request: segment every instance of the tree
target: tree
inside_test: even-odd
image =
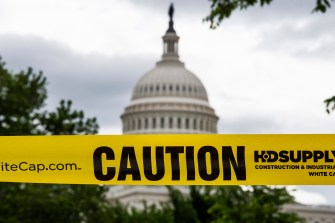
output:
[[[75,134],[95,134],[98,130],[98,125],[95,118],[91,118],[85,119],[83,111],[72,110],[71,106],[73,102],[61,100],[59,107],[54,111],[43,111],[47,97],[46,78],[42,72],[35,73],[32,68],[16,73],[12,73],[5,67],[5,63],[0,59],[0,135],[4,136],[13,135]],[[102,186],[86,185],[62,185],[42,184],[8,183],[0,183],[0,222],[22,223],[67,222],[73,223],[92,222],[106,222],[112,218],[112,213],[109,205],[105,198],[107,188]]]
[[[190,196],[192,205],[195,210],[196,213],[198,218],[201,223],[209,223],[213,221],[214,220],[213,215],[209,214],[209,209],[214,205],[215,201],[214,199],[209,199],[211,196],[211,192],[214,188],[211,186],[190,186]]]
[[[0,59],[0,135],[34,135],[43,133],[38,127],[39,123],[39,115],[38,110],[42,108],[47,97],[47,92],[45,87],[46,79],[41,72],[37,74],[33,73],[33,70],[29,67],[27,71],[22,71],[17,74],[13,75],[5,68],[5,63]]]
[[[110,211],[112,218],[111,222],[124,223],[143,223],[141,222],[150,223],[175,223],[173,216],[173,210],[170,205],[166,203],[162,203],[162,207],[158,207],[154,205],[149,205],[143,200],[143,209],[137,209],[133,207],[132,208],[121,204],[117,201],[112,203],[110,207]]]
[[[240,222],[257,223],[292,223],[305,222],[293,213],[286,213],[282,211],[282,205],[293,202],[294,200],[292,196],[288,194],[286,188],[273,188],[266,186],[254,186],[246,188],[243,188],[239,186],[221,186],[214,189],[207,198],[213,202],[213,204],[208,211],[212,215],[213,219],[212,223],[236,223]]]
[[[84,115],[83,111],[71,111],[72,101],[67,101],[61,100],[60,105],[54,112],[45,112],[39,115],[41,125],[43,126],[43,133],[46,134],[61,135],[84,134],[97,134],[98,125],[95,118],[89,119],[84,120]]]
[[[188,197],[184,197],[182,193],[177,189],[175,189],[172,187],[168,187],[170,196],[171,203],[173,206],[173,210],[174,222],[183,223],[201,223],[198,219],[197,214],[193,206],[192,207],[192,203]]]
[[[250,186],[246,187],[234,186],[190,186],[190,195],[185,197],[176,189],[170,188],[170,198],[173,205],[175,222],[188,222],[211,223],[238,223],[242,222],[255,223],[300,223],[305,222],[294,213],[287,213],[282,211],[283,205],[294,202],[294,198],[287,192],[286,188],[277,188],[265,186]]]
[[[46,80],[42,72],[35,74],[32,68],[28,68],[27,71],[21,71],[17,74],[13,74],[6,69],[5,64],[0,57],[0,131],[0,135],[19,135],[66,134],[96,134],[99,127],[95,118],[89,118],[85,120],[84,112],[71,109],[72,102],[62,100],[56,111],[50,112],[41,110],[45,105],[45,101],[47,97]]]
[[[164,205],[163,203],[160,208],[155,205],[147,205],[145,201],[143,204],[144,206],[143,210],[139,210],[135,208],[132,208],[131,212],[128,212],[129,219],[129,223],[143,223],[141,222],[150,223],[158,223],[162,222],[167,223],[174,223],[174,214],[173,216],[174,210],[168,205]],[[181,222],[183,221],[179,221],[177,222]],[[118,222],[120,221],[115,221]]]
[[[324,102],[326,105],[326,111],[329,115],[331,111],[335,110],[335,96],[332,96],[332,97],[325,100]]]
[[[64,185],[42,184],[25,184],[3,183],[0,186],[1,199],[0,204],[0,222],[11,222],[16,223],[17,222],[31,223],[62,222],[78,223],[83,222],[106,222],[106,219],[109,219],[111,213],[110,210],[109,205],[105,200],[105,187],[84,185]]]
[[[273,0],[209,0],[211,3],[211,11],[209,15],[204,19],[205,21],[210,22],[210,27],[212,28],[216,28],[220,25],[223,20],[229,18],[232,13],[237,10],[244,10],[259,4],[261,6],[272,4]],[[314,12],[320,12],[325,13],[331,6],[331,2],[334,0],[316,0],[315,8],[311,11]]]

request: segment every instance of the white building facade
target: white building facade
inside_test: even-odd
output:
[[[283,210],[287,212],[291,212],[295,213],[306,220],[306,223],[335,223],[335,207],[333,206],[324,206],[312,205],[292,204],[288,204],[284,206]]]

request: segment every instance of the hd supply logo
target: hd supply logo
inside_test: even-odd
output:
[[[301,177],[322,177],[335,176],[335,164],[334,166],[335,151],[331,150],[279,150],[281,151],[268,150],[256,151],[254,153],[254,162],[259,164],[254,165],[256,170],[269,170],[280,171],[284,170],[293,171],[300,171]]]
[[[301,163],[305,163],[309,161],[316,163],[320,161],[322,161],[326,163],[333,163],[334,161],[335,155],[335,151],[309,150],[300,150],[296,151],[292,150],[283,150],[279,151],[267,150],[263,150],[261,151],[254,151],[254,162],[272,163],[275,162],[288,163],[286,162]]]

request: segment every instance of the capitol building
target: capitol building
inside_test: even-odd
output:
[[[218,116],[215,114],[215,110],[210,106],[206,90],[204,86],[197,76],[186,68],[184,63],[180,61],[178,51],[178,45],[179,37],[176,32],[173,25],[173,7],[171,6],[169,12],[170,19],[168,28],[163,38],[163,54],[161,60],[157,62],[155,67],[140,78],[133,90],[131,100],[124,110],[121,116],[124,134],[202,134],[213,134],[217,133]],[[122,204],[132,207],[139,208],[143,208],[144,199],[149,206],[153,204],[159,206],[160,202],[169,202],[169,194],[167,188],[160,186],[113,186],[109,193],[109,200],[117,200]],[[284,207],[282,211],[293,212],[306,219],[306,223],[335,223],[335,207],[312,206],[297,204],[289,204]],[[183,194],[188,194],[187,187],[179,187]]]
[[[170,18],[169,27],[163,38],[163,52],[162,59],[157,63],[155,68],[146,73],[137,83],[134,89],[131,101],[122,115],[123,129],[123,134],[145,134],[194,133],[217,133],[217,126],[218,118],[213,108],[209,105],[208,98],[205,87],[196,75],[186,69],[184,63],[179,60],[178,49],[178,43],[179,37],[174,29],[172,20],[173,8],[170,8]]]

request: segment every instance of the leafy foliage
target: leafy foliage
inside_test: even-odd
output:
[[[157,223],[162,222],[167,223],[171,223],[175,222],[174,220],[173,211],[171,207],[166,205],[161,208],[156,207],[158,206],[153,205],[149,206],[144,203],[144,209],[140,210],[133,208],[131,212],[129,213],[130,219],[129,223],[140,223],[144,222],[149,223]]]
[[[190,186],[190,196],[192,205],[196,212],[198,218],[201,223],[209,223],[213,221],[214,220],[213,216],[209,213],[209,209],[214,205],[214,199],[210,199],[213,188],[212,186]]]
[[[110,213],[112,213],[112,221],[110,222],[125,223],[143,223],[141,222],[150,223],[158,223],[162,222],[167,223],[174,223],[173,212],[172,208],[168,205],[163,205],[162,208],[158,208],[157,206],[153,205],[148,206],[145,201],[144,203],[143,201],[143,209],[129,208],[120,204],[119,202],[115,202],[110,208]]]
[[[335,96],[332,97],[327,99],[323,102],[326,104],[326,111],[329,115],[332,110],[335,110]]]
[[[170,195],[171,202],[174,208],[173,214],[175,222],[184,223],[200,223],[200,221],[198,220],[196,212],[192,205],[192,204],[189,199],[189,198],[183,196],[180,191],[171,187],[168,187]]]
[[[274,1],[272,0],[209,0],[211,3],[211,11],[209,15],[203,20],[211,23],[210,27],[212,28],[216,28],[220,25],[223,20],[229,18],[232,13],[237,10],[243,10],[247,9],[256,5],[264,6],[270,4]],[[316,0],[316,4],[314,10],[313,8],[312,12],[320,12],[325,13],[331,6],[331,1],[334,1],[332,0]]]
[[[5,63],[0,59],[0,135],[35,135],[41,133],[38,127],[39,123],[39,115],[38,110],[42,108],[47,97],[47,93],[45,85],[46,83],[46,79],[41,72],[36,75],[30,67],[27,71],[22,71],[17,74],[13,75],[5,68]]]
[[[246,222],[251,223],[294,223],[302,222],[304,221],[296,216],[298,215],[291,213],[286,213],[280,210],[284,204],[293,202],[293,197],[287,193],[286,188],[273,188],[266,186],[255,186],[244,188],[237,186],[222,186],[215,189],[212,193],[209,199],[213,199],[214,203],[208,212],[213,215],[214,219],[213,223],[219,223],[223,222],[228,223]]]
[[[331,7],[331,2],[329,2],[334,0],[316,0],[316,5],[313,11],[314,12],[320,12],[324,13],[328,10],[327,9]]]
[[[85,120],[84,112],[71,109],[72,102],[62,100],[56,111],[50,112],[41,110],[45,105],[45,101],[47,97],[46,80],[42,72],[35,74],[32,68],[28,68],[27,71],[21,71],[17,74],[13,74],[6,69],[5,64],[0,57],[0,135],[39,135],[52,134],[56,135],[65,134],[96,134],[99,127],[96,118],[89,118]]]
[[[33,223],[56,222],[69,222],[73,223],[86,222],[106,222],[110,215],[108,203],[104,202],[104,195],[106,188],[99,186],[77,185],[57,185],[35,184],[16,184],[4,183],[0,185],[1,200],[0,215],[0,222],[18,222]]]
[[[59,107],[53,112],[44,112],[41,116],[40,114],[40,119],[41,123],[44,128],[44,134],[62,135],[83,134],[97,134],[98,125],[95,118],[84,120],[84,115],[83,111],[71,111],[71,107],[72,103],[71,101],[66,101],[62,100]]]
[[[213,223],[237,223],[241,222],[256,223],[300,223],[305,221],[299,218],[295,213],[286,213],[282,211],[283,205],[294,202],[293,197],[287,192],[286,188],[274,188],[266,186],[252,186],[248,187],[232,186],[190,186],[190,197],[185,197],[178,191],[170,188],[170,194],[172,203],[174,207],[174,216],[175,222],[188,222]]]

